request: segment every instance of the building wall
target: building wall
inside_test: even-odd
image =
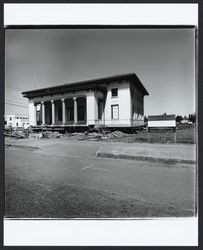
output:
[[[31,101],[29,101],[29,122],[31,126],[35,126],[36,124],[36,114],[35,116],[36,111],[36,107],[35,107],[33,102]]]
[[[143,125],[144,123],[144,97],[143,95],[132,82],[131,85],[131,103],[132,111],[131,115],[132,119],[132,125],[135,126]]]
[[[86,107],[87,121],[87,125],[95,125],[96,119],[98,119],[97,104],[97,98],[96,94],[92,91],[90,91],[86,93]]]
[[[15,115],[8,115],[6,116],[7,126],[16,127]]]
[[[107,94],[106,98],[104,115],[105,117],[105,126],[131,126],[131,114],[130,95],[130,84],[127,82],[117,83],[119,82],[115,82],[110,84],[107,86]],[[111,106],[113,105],[118,105],[118,114],[119,118],[117,119],[112,119],[112,110]],[[118,96],[116,97],[112,97],[112,95],[111,90],[114,88],[118,88]]]
[[[24,115],[8,115],[6,116],[7,126],[11,126],[12,128],[21,127],[25,127],[29,126],[29,123],[28,116]]]
[[[148,127],[176,127],[176,121],[174,120],[162,120],[158,121],[148,121]]]

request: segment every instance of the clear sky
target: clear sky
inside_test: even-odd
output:
[[[33,30],[11,30],[6,30],[6,60],[5,87],[6,91],[5,96],[5,114],[28,114],[28,100],[22,97],[21,92],[34,89],[58,85],[65,83],[73,82],[127,73],[135,72],[149,93],[144,102],[145,115],[162,114],[166,112],[167,114],[186,115],[195,111],[195,83],[194,79],[195,73],[194,63],[195,57],[195,45],[194,30],[190,29],[83,29]]]

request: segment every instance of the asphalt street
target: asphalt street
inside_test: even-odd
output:
[[[15,148],[6,148],[6,190],[8,194],[10,189],[14,189],[15,183],[23,183],[29,182],[44,188],[49,194],[55,186],[63,188],[68,187],[77,188],[81,190],[92,190],[111,195],[115,195],[121,199],[133,199],[142,202],[156,205],[160,207],[170,206],[181,211],[190,211],[191,216],[194,212],[195,194],[195,165],[189,164],[176,164],[142,161],[114,159],[97,158],[96,153],[99,148],[99,143],[95,143],[89,142],[85,143],[75,142],[71,142],[64,144],[58,144],[42,147],[38,150]],[[11,215],[12,209],[10,205],[11,212],[7,213]]]

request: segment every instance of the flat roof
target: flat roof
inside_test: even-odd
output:
[[[135,84],[136,84],[137,88],[145,95],[149,95],[149,94],[135,73],[127,73],[129,74],[124,74],[107,77],[101,78],[82,81],[72,83],[68,83],[51,87],[44,88],[28,91],[22,92],[22,96],[29,98],[46,95],[50,95],[59,93],[63,92],[63,93],[67,92],[76,91],[82,90],[93,89],[99,90],[103,92],[106,91],[106,87],[101,86],[101,84],[107,84],[113,81],[118,81],[129,80]]]
[[[176,116],[173,114],[171,115],[154,115],[148,116],[148,121],[153,121],[168,120],[175,120]]]

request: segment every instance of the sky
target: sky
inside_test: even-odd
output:
[[[144,111],[145,115],[159,115],[163,113],[181,115],[186,115],[195,112],[195,35],[194,29],[54,29],[10,29],[6,30],[5,53],[5,114],[28,114],[28,99],[23,97],[21,93],[25,91],[79,81],[111,76],[118,74],[132,73],[135,72],[149,93],[149,96],[145,96],[144,103]]]

